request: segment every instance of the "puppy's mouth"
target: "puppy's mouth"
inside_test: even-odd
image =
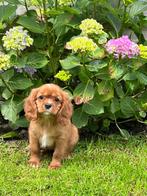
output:
[[[45,115],[49,115],[53,114],[49,111],[46,111],[42,113]]]

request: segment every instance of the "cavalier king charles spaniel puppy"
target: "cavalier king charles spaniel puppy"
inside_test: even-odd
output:
[[[51,163],[49,164],[49,168],[57,168],[61,166],[61,160],[69,155],[78,141],[79,136],[76,126],[71,123],[72,109],[72,105],[67,93],[58,86],[54,84],[45,84],[40,87],[33,89],[30,94],[25,100],[24,109],[26,118],[30,121],[29,130],[29,141],[30,157],[29,164],[34,167],[39,167],[40,163],[40,150],[48,148],[54,150]]]

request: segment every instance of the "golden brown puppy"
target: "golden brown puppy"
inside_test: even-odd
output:
[[[52,160],[50,164],[49,163],[49,168],[57,168],[61,166],[61,160],[69,155],[75,145],[78,141],[79,136],[77,128],[71,123],[72,109],[72,105],[70,101],[67,93],[63,91],[60,87],[54,84],[45,84],[38,88],[32,89],[31,94],[25,99],[24,109],[26,118],[30,121],[29,132],[29,142],[30,154],[31,154],[29,162],[31,166],[36,167],[40,166],[40,149],[45,148],[54,149]]]

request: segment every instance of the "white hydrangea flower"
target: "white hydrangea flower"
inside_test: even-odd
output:
[[[27,47],[31,46],[33,43],[33,39],[28,35],[28,31],[23,29],[23,27],[21,26],[17,26],[15,27],[14,27],[10,29],[5,34],[2,39],[4,44],[3,45],[6,49],[7,50],[16,50],[21,51],[25,49]]]

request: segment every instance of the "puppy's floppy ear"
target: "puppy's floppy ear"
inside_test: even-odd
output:
[[[33,88],[30,94],[25,100],[24,106],[25,116],[27,119],[27,120],[31,121],[32,120],[36,120],[37,118],[37,107],[35,102],[38,91],[38,88],[34,89]]]
[[[63,91],[63,100],[61,108],[59,112],[58,113],[57,118],[57,122],[63,125],[66,125],[71,118],[73,111],[72,103],[71,102],[67,93]]]

